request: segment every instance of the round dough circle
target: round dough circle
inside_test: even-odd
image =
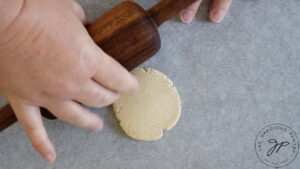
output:
[[[132,74],[136,76],[140,84],[140,90],[137,94],[133,95],[122,95],[120,99],[113,104],[113,109],[115,113],[117,118],[120,122],[121,127],[127,135],[133,138],[138,140],[149,141],[157,140],[163,136],[163,130],[169,130],[176,124],[179,119],[181,111],[181,105],[179,95],[175,87],[173,87],[173,83],[162,73],[156,70],[148,68],[137,68],[132,71]]]

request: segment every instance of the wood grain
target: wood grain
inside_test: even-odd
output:
[[[162,1],[148,10],[148,12],[152,19],[156,24],[158,26],[159,26],[166,21],[184,9],[196,1],[197,0],[162,0]]]
[[[126,1],[121,3],[87,26],[87,30],[97,45],[129,70],[131,70],[139,65],[154,55],[160,49],[161,43],[159,33],[157,27],[159,25],[195,1],[196,0],[162,0],[162,1],[147,11],[146,11],[137,4],[131,1]],[[10,105],[7,105],[0,109],[0,132],[18,120],[16,118]],[[45,109],[41,108],[42,115],[49,119],[56,119],[53,115]]]
[[[0,109],[0,131],[2,131],[3,130],[17,121],[17,119],[10,105],[9,104],[5,106]]]
[[[157,27],[148,14],[145,10],[135,3],[131,1],[125,1],[109,11],[89,25],[87,29],[93,39],[102,49],[119,62],[125,67],[130,70],[136,67],[155,54],[160,48],[160,38],[159,33]]]

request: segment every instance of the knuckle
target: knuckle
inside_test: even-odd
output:
[[[40,138],[33,141],[32,142],[33,147],[37,150],[40,150],[45,147],[47,142],[48,142],[48,138],[44,137],[40,137]]]
[[[99,105],[98,108],[100,108],[106,105],[110,104],[110,99],[108,95],[102,95],[102,96],[99,101]]]
[[[94,118],[93,118],[91,113],[89,112],[85,112],[87,113],[81,113],[77,114],[72,117],[71,117],[70,121],[71,119],[73,124],[83,128],[90,129],[92,126],[93,128],[92,123],[92,122]]]
[[[84,114],[80,113],[79,114],[78,113],[74,119],[74,122],[78,125],[84,127],[86,126],[86,116]]]
[[[64,117],[64,120],[69,123],[73,124],[80,127],[84,127],[85,128],[88,124],[86,118],[86,114],[82,113],[70,113]]]
[[[102,106],[101,107],[112,104],[116,99],[116,98],[118,98],[113,95],[107,95],[109,94],[105,95],[104,95],[101,100],[102,105],[101,103]]]
[[[62,83],[58,86],[60,87],[62,91],[64,91],[68,93],[73,93],[75,91],[75,87],[74,84],[66,82]]]
[[[89,51],[85,52],[83,52],[81,57],[83,58],[84,72],[88,74],[89,78],[93,77],[96,73],[99,65],[99,60],[100,58],[96,55],[93,53]]]
[[[56,89],[53,90],[55,90],[54,94],[56,94],[58,96],[63,96],[64,94],[67,95],[72,95],[76,93],[78,88],[77,85],[79,85],[79,83],[65,82],[62,82],[58,83],[58,84]]]
[[[119,91],[125,93],[130,93],[135,92],[138,88],[138,84],[136,84],[135,80],[130,78],[127,80],[120,79],[116,84],[118,86],[116,86]]]
[[[37,137],[38,138],[40,137],[42,133],[38,126],[34,125],[36,124],[31,123],[28,121],[24,121],[20,124],[24,127],[24,129],[28,135],[32,137],[33,138]]]
[[[79,117],[80,118],[77,113],[73,113],[71,112],[67,114],[65,114],[61,117],[66,121],[70,123],[77,124],[78,124],[79,119],[78,121]]]
[[[116,83],[116,88],[121,92],[126,92],[130,87],[128,83],[128,81],[124,81],[123,79],[119,79]]]
[[[115,95],[117,96],[113,97],[109,104],[111,104],[118,100],[120,97],[120,95]]]
[[[97,100],[97,103],[95,105],[96,108],[101,108],[103,105],[104,104],[107,102],[108,102],[108,100],[107,96],[103,94],[103,93],[99,91],[96,91],[94,92],[92,97],[96,99],[94,100]]]
[[[87,73],[89,76],[89,78],[93,77],[96,73],[98,68],[98,62],[96,58],[97,57],[88,57],[87,61],[85,62],[89,62],[87,64]]]
[[[104,105],[108,105],[112,103],[113,102],[113,98],[111,96],[105,95],[107,96],[103,97],[103,103]]]
[[[102,98],[103,97],[103,93],[99,90],[95,90],[92,94],[92,97],[96,99]]]
[[[70,96],[75,95],[78,90],[80,83],[75,83],[64,81],[57,81],[53,84],[50,84],[49,87],[44,89],[43,91],[43,95],[48,98],[61,99],[69,98]]]
[[[30,126],[30,125],[26,127],[26,132],[30,137],[31,142],[33,146],[36,150],[39,150],[43,148],[48,141],[48,137],[46,133],[40,132],[42,131],[35,126]]]

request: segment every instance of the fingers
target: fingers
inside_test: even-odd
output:
[[[98,84],[92,80],[91,80],[85,84],[82,88],[82,90],[80,93],[80,95],[74,98],[77,101],[91,107],[99,108],[109,105],[115,101],[119,98],[119,94],[116,93],[109,90]]]
[[[213,1],[210,8],[209,17],[212,22],[217,22],[215,23],[221,22],[224,18],[224,17],[226,14],[231,4],[232,0],[213,0]]]
[[[136,93],[138,90],[138,82],[136,78],[132,75],[123,67],[116,61],[105,53],[98,47],[95,47],[100,56],[97,60],[97,68],[96,73],[93,77],[94,80],[104,86],[108,89],[112,90],[118,93]]]
[[[198,0],[195,2],[190,6],[186,9],[180,12],[179,15],[182,21],[186,23],[190,23],[194,18],[200,5],[202,1],[203,0]]]
[[[53,145],[49,139],[45,129],[43,125],[39,107],[21,104],[15,103],[16,104],[12,103],[11,104],[19,122],[28,136],[33,146],[36,150],[38,152],[42,155],[47,162],[52,162],[55,160],[56,156],[55,150]]]
[[[48,110],[54,114],[59,119],[71,124],[87,129],[95,131],[99,131],[102,129],[103,125],[103,121],[96,114],[92,113],[77,103],[73,101],[67,101],[63,102],[57,102],[57,103],[46,106]]]
[[[85,25],[88,23],[85,13],[81,6],[74,0],[73,2],[72,0],[72,6],[73,10],[75,13],[75,14],[81,22]]]

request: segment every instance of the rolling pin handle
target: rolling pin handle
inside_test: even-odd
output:
[[[2,131],[17,121],[17,119],[10,105],[8,103],[7,105],[1,108],[0,109],[0,132]]]
[[[163,0],[148,10],[148,12],[152,19],[156,24],[158,26],[159,26],[166,21],[181,11],[186,8],[190,5],[196,1],[197,0]]]

